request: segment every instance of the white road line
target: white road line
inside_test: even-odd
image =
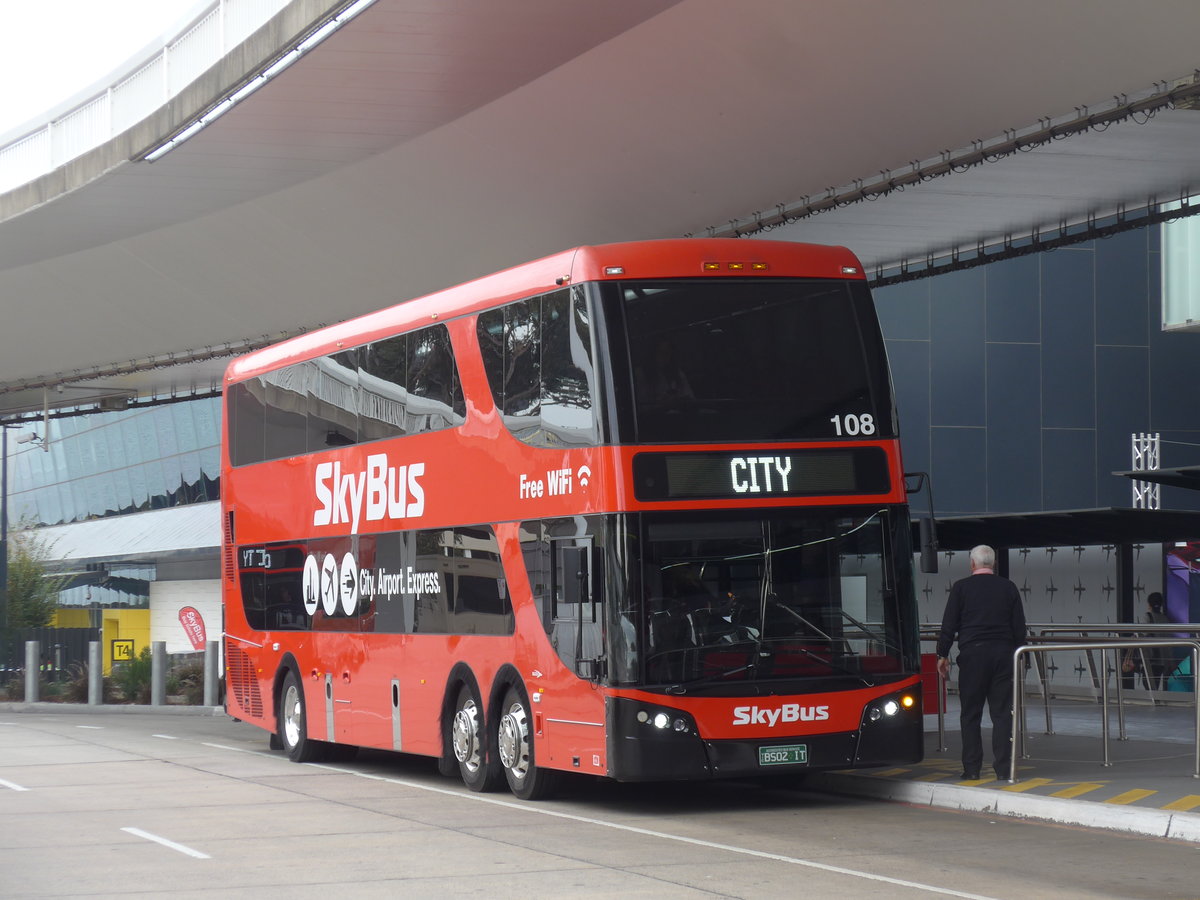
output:
[[[162,734],[153,734],[152,737],[168,740],[178,740],[178,738],[173,736]]]
[[[159,844],[195,858],[202,859],[211,859],[209,855],[186,846],[167,839],[133,827],[124,827],[120,830]]]
[[[476,802],[485,803],[520,811],[609,828],[621,831],[805,867],[923,891],[930,893],[973,900],[998,900],[992,897],[930,885],[763,851],[740,847],[552,810],[544,807],[447,789],[405,780],[316,763],[305,763],[311,767]],[[250,753],[283,762],[287,759],[258,751],[213,743],[202,742],[203,746],[236,752]]]
[[[7,788],[14,791],[27,791],[30,789],[2,779],[0,779],[0,786]]]
[[[74,727],[79,729],[92,730],[103,730],[103,726],[85,725],[78,725]]]

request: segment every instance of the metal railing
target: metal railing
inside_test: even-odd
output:
[[[1027,644],[1017,648],[1013,655],[1014,703],[1011,738],[1013,750],[1009,776],[1010,781],[1016,781],[1017,757],[1028,758],[1025,748],[1025,681],[1023,677],[1022,662],[1026,656],[1059,651],[1084,650],[1106,652],[1110,650],[1125,651],[1140,641],[1146,646],[1163,647],[1183,647],[1190,651],[1193,674],[1200,662],[1200,641],[1130,638],[1124,640],[1096,642],[1088,641]],[[1110,766],[1109,745],[1109,709],[1108,678],[1100,678],[1101,700],[1100,707],[1103,756],[1103,766]],[[1193,690],[1194,724],[1194,779],[1200,777],[1200,696]],[[1117,677],[1117,703],[1121,738],[1125,740],[1124,702],[1121,678]],[[1042,685],[1043,696],[1048,697],[1048,688],[1043,680]]]
[[[49,112],[49,121],[0,145],[0,194],[34,180],[105,143],[159,109],[195,79],[289,4],[290,0],[214,0],[194,17],[188,26],[159,49],[132,58],[104,89],[85,99]]]

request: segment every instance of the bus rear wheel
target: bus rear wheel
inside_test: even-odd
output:
[[[478,792],[492,791],[500,787],[500,776],[498,768],[487,752],[487,733],[482,706],[474,690],[464,683],[459,689],[450,726],[450,743],[463,782],[470,790]]]
[[[299,678],[294,671],[289,671],[285,677],[280,695],[277,716],[278,739],[285,754],[294,762],[308,762],[323,758],[323,743],[308,738],[306,724],[306,707],[303,689]]]
[[[506,691],[497,728],[497,746],[500,763],[511,792],[521,800],[535,800],[547,798],[557,789],[560,772],[537,767],[535,763],[530,710],[524,691],[516,686],[512,686]]]

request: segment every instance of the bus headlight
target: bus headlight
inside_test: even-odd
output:
[[[878,699],[868,704],[864,712],[864,723],[872,723],[892,719],[903,712],[909,712],[918,708],[917,698],[914,692],[907,691],[902,693]]]
[[[679,710],[643,708],[636,712],[635,717],[637,722],[652,728],[657,731],[685,734],[693,732],[695,727],[691,717]]]

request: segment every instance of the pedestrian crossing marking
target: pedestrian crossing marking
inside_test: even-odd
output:
[[[1052,783],[1052,779],[1042,778],[1030,778],[1019,783],[1005,786],[1001,789],[1011,792],[1022,792],[1045,786]]]
[[[1077,784],[1052,793],[1050,796],[1069,799],[1080,796],[1098,789],[1104,786],[1102,783],[1090,782],[1082,782]]]
[[[1111,804],[1122,805],[1131,804],[1157,793],[1158,791],[1138,789],[1124,792],[1111,798],[1104,802]]]
[[[1179,811],[1188,811],[1200,806],[1200,796],[1196,795],[1187,795],[1175,801],[1162,807],[1164,809]]]

